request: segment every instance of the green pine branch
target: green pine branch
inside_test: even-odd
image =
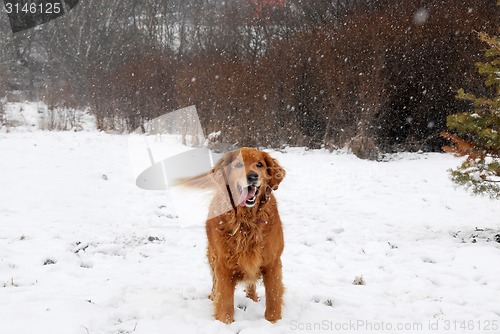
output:
[[[456,145],[451,151],[466,158],[462,165],[455,169],[451,170],[451,179],[458,185],[463,186],[471,190],[473,194],[487,195],[493,199],[500,199],[500,37],[492,36],[480,31],[477,36],[490,47],[485,52],[486,61],[476,63],[479,74],[485,76],[484,86],[494,88],[494,96],[478,96],[459,88],[456,98],[472,103],[472,110],[448,116],[447,121],[448,128],[456,133],[456,136],[445,135]]]

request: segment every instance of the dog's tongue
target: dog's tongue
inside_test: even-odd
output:
[[[256,187],[252,186],[253,187],[246,187],[242,189],[242,192],[239,198],[238,203],[240,206],[244,206],[246,205],[245,202],[250,199],[251,199],[255,196],[256,192]],[[250,188],[250,192],[249,190]]]

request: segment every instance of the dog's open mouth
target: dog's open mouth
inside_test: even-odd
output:
[[[238,190],[240,194],[238,201],[238,205],[243,206],[249,207],[253,207],[256,203],[256,200],[260,187],[256,186],[257,185],[252,185],[245,187],[238,185]]]

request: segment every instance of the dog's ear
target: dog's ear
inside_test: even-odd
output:
[[[210,172],[215,173],[222,171],[227,167],[234,161],[235,157],[239,152],[239,150],[235,150],[237,151],[232,151],[228,152],[221,157],[216,163]]]
[[[227,178],[230,173],[230,167],[231,163],[235,160],[239,153],[239,150],[235,150],[226,153],[217,161],[215,165],[212,169],[211,172],[213,176],[220,184],[227,184]]]
[[[264,159],[266,163],[267,167],[266,170],[269,177],[268,183],[270,187],[274,190],[277,190],[281,181],[282,181],[286,174],[285,170],[281,167],[277,160],[271,157],[268,153],[264,152]]]

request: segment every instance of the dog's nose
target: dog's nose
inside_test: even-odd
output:
[[[254,172],[251,172],[247,174],[247,179],[248,183],[254,183],[258,181],[258,174]]]

